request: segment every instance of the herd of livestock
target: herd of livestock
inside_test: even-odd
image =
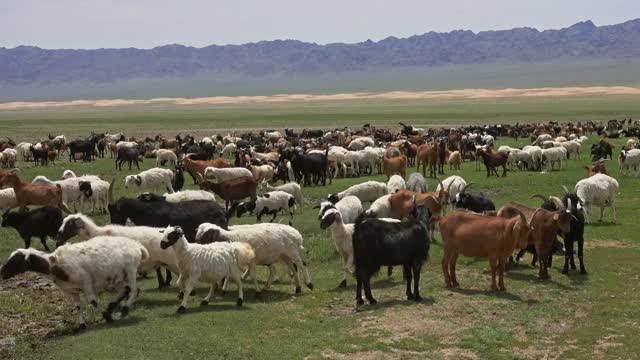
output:
[[[637,147],[638,122],[629,119],[604,122],[545,123],[424,129],[402,124],[399,133],[366,125],[359,129],[303,130],[299,134],[290,129],[220,135],[196,139],[194,135],[137,139],[123,134],[91,133],[87,138],[70,141],[62,134],[32,143],[16,143],[10,138],[0,139],[0,206],[3,210],[2,227],[13,227],[25,241],[25,248],[14,251],[0,269],[2,280],[30,270],[44,274],[69,296],[78,312],[80,328],[87,327],[80,305],[80,294],[96,308],[99,292],[120,290],[118,297],[106,307],[102,318],[111,323],[114,310],[126,317],[139,294],[137,274],[156,270],[159,288],[170,287],[173,273],[178,275],[179,313],[185,312],[190,295],[198,282],[210,283],[210,290],[200,305],[207,305],[217,289],[225,289],[229,279],[238,285],[238,306],[244,302],[242,281],[251,279],[258,297],[276,279],[278,262],[295,283],[295,293],[314,287],[304,259],[303,236],[293,226],[295,213],[304,211],[303,187],[325,185],[338,177],[358,177],[384,173],[388,182],[364,181],[331,195],[316,206],[321,229],[329,229],[342,262],[341,288],[353,274],[356,278],[356,304],[363,305],[362,290],[369,304],[375,304],[369,279],[383,266],[391,276],[393,266],[402,266],[407,299],[420,301],[420,274],[436,230],[440,231],[443,247],[442,269],[446,287],[459,287],[455,266],[459,255],[488,259],[491,267],[491,290],[505,291],[504,274],[507,264],[528,251],[534,254],[541,279],[547,279],[553,253],[565,251],[564,274],[575,268],[574,241],[577,245],[580,274],[586,274],[583,250],[585,224],[591,223],[591,207],[600,208],[600,222],[605,208],[611,208],[613,224],[616,220],[616,195],[620,189],[617,180],[609,175],[606,164],[616,152],[622,174],[640,169],[640,151]],[[513,202],[498,208],[488,196],[468,191],[472,184],[455,175],[439,180],[446,170],[459,170],[463,161],[474,161],[477,167],[484,165],[487,175],[506,176],[511,171],[549,171],[566,167],[567,159],[591,156],[592,166],[585,166],[587,176],[561,197],[538,195],[542,202],[537,209]],[[130,169],[146,159],[155,159],[155,167],[124,178],[124,186],[138,192],[138,197],[113,199],[114,176],[111,181],[66,170],[58,181],[39,175],[29,184],[21,179],[18,161],[43,166],[69,156],[67,161],[86,162],[109,157],[119,172],[125,162]],[[531,138],[531,144],[522,148],[495,145],[498,137]],[[111,224],[100,226],[82,212],[109,213]],[[230,225],[232,218],[254,213],[257,223],[250,225]],[[267,266],[269,273],[264,287],[257,286],[256,266]],[[628,138],[622,149],[615,151],[608,138]],[[199,190],[184,190],[186,172]],[[582,147],[589,136],[600,138],[588,150]],[[428,190],[426,177],[438,179],[438,188]],[[41,240],[44,251],[31,248],[31,238]],[[273,221],[282,213],[288,216],[288,225]],[[55,238],[57,248],[51,252],[46,239]],[[271,215],[270,223],[260,222],[263,215]],[[415,166],[417,171],[408,175],[406,170]],[[66,243],[75,236],[83,241]]]

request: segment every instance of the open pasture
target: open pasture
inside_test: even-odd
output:
[[[485,259],[461,258],[458,262],[459,288],[446,289],[441,269],[442,243],[439,233],[431,246],[430,256],[422,270],[421,291],[424,301],[418,304],[406,300],[400,267],[389,280],[383,270],[373,281],[373,291],[379,303],[354,311],[355,279],[349,278],[347,289],[338,289],[342,268],[329,232],[320,230],[315,206],[328,195],[367,180],[387,180],[383,175],[333,180],[332,185],[304,187],[304,214],[296,213],[293,224],[304,236],[305,255],[315,288],[295,297],[290,280],[284,280],[255,300],[253,287],[246,285],[244,307],[235,307],[235,287],[203,308],[196,305],[208,289],[200,283],[185,315],[177,316],[176,288],[157,290],[154,275],[138,283],[143,291],[129,317],[105,325],[98,311],[86,308],[90,329],[75,335],[76,317],[63,294],[31,273],[0,284],[0,342],[15,339],[16,347],[8,356],[24,359],[111,358],[153,359],[158,358],[346,358],[366,359],[383,358],[503,358],[507,359],[564,358],[632,358],[640,352],[640,246],[637,221],[640,198],[639,178],[621,176],[615,159],[624,140],[614,140],[614,161],[607,162],[610,174],[618,180],[621,188],[617,198],[618,224],[611,224],[610,209],[605,212],[605,221],[598,224],[596,207],[585,233],[585,260],[588,276],[572,270],[567,276],[560,273],[564,258],[556,256],[547,281],[537,280],[537,268],[530,267],[530,254],[509,270],[505,279],[507,291],[498,293],[489,291],[489,265]],[[209,109],[131,110],[121,113],[104,110],[0,113],[0,132],[21,141],[51,134],[86,135],[92,130],[123,132],[129,135],[200,131],[209,135],[217,128],[256,128],[309,127],[358,126],[365,122],[393,126],[399,121],[416,124],[445,124],[618,118],[637,112],[637,99],[613,97],[604,99],[528,100],[521,104],[511,100],[384,104],[326,104],[330,108],[273,106],[239,110],[235,107],[213,111]],[[590,141],[583,143],[582,160],[570,159],[567,168],[546,173],[521,171],[509,172],[506,178],[487,177],[484,168],[477,172],[473,162],[465,162],[459,172],[445,167],[446,176],[459,175],[475,183],[472,192],[482,191],[499,206],[511,201],[538,207],[541,200],[528,198],[534,193],[562,196],[562,184],[572,189],[576,182],[586,176],[582,166],[590,164],[588,150],[597,136],[590,135]],[[124,176],[138,171],[115,171],[113,161],[108,158],[89,163],[61,161],[50,167],[33,167],[20,162],[20,177],[29,182],[36,174],[58,179],[66,168],[81,174],[97,174],[108,180],[117,175],[113,198],[136,195],[123,187]],[[0,228],[0,259],[4,259],[24,243],[13,229]],[[527,146],[529,139],[498,138],[497,145]],[[231,224],[256,222],[253,216],[232,219]],[[97,223],[108,223],[108,215],[91,214]],[[110,301],[114,293],[100,297],[101,306]],[[151,158],[142,164],[143,170],[156,165]],[[427,178],[430,191],[436,188],[437,181]],[[189,176],[185,176],[186,188],[195,188]],[[265,272],[261,269],[258,277],[265,279]],[[31,245],[40,249],[39,240]]]

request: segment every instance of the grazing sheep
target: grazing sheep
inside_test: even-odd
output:
[[[153,168],[142,172],[137,175],[128,175],[125,179],[124,184],[127,189],[130,187],[139,189],[140,191],[145,190],[156,191],[160,189],[165,189],[170,193],[174,192],[172,185],[173,174],[172,170],[160,168]]]
[[[163,166],[166,164],[174,166],[176,165],[178,160],[175,152],[171,150],[167,149],[159,149],[154,151],[156,158],[156,166],[158,167]]]
[[[220,183],[225,181],[247,176],[253,176],[253,173],[248,169],[240,167],[226,168],[218,168],[209,166],[204,171],[204,177],[207,179],[211,179],[215,182]]]
[[[370,217],[387,218],[391,216],[391,205],[389,201],[389,197],[393,194],[388,194],[379,198],[375,201],[373,203],[365,212],[366,215]]]
[[[147,250],[141,245],[135,241],[124,237],[104,236],[99,236],[84,242],[70,244],[57,248],[53,253],[49,254],[33,249],[19,249],[13,252],[0,271],[0,276],[5,280],[24,272],[31,271],[42,273],[51,278],[57,286],[71,298],[74,307],[79,313],[79,330],[86,329],[86,322],[81,309],[80,293],[84,293],[87,302],[96,308],[99,293],[106,290],[111,291],[118,289],[123,289],[122,293],[115,301],[111,302],[102,314],[104,318],[109,324],[112,320],[112,313],[124,298],[128,298],[126,303],[121,310],[121,316],[126,316],[133,305],[139,292],[136,282],[138,266],[148,258]]]
[[[575,186],[574,191],[583,203],[586,214],[586,223],[591,224],[591,207],[594,206],[600,207],[600,214],[599,221],[602,222],[604,213],[604,207],[612,207],[612,222],[616,224],[616,209],[615,202],[616,194],[619,190],[619,185],[616,179],[604,174],[596,174],[591,177],[579,181]]]
[[[304,251],[302,235],[293,227],[281,224],[267,223],[250,225],[236,226],[229,230],[225,230],[215,224],[200,224],[196,238],[199,243],[225,242],[236,243],[236,242],[245,243],[251,246],[255,253],[255,264],[269,266],[269,276],[264,288],[260,291],[268,290],[273,280],[275,273],[272,265],[279,261],[283,261],[294,275],[295,287],[295,294],[301,293],[299,273],[302,272],[305,284],[310,289],[314,289],[302,255]],[[256,279],[255,273],[250,275]]]
[[[553,147],[546,149],[542,149],[542,164],[544,165],[546,164],[547,171],[549,171],[549,165],[551,165],[551,172],[554,168],[554,164],[558,164],[559,169],[562,169],[562,164],[564,160],[565,168],[567,164],[567,150],[562,147]]]
[[[62,223],[63,216],[62,212],[59,208],[50,206],[46,206],[26,212],[5,212],[2,217],[2,227],[13,227],[18,232],[25,243],[25,248],[31,247],[31,237],[39,237],[44,248],[48,253],[50,250],[46,243],[47,237],[55,238],[58,229]]]
[[[402,189],[406,189],[406,183],[403,177],[399,175],[394,175],[389,178],[389,179],[387,183],[387,192],[388,194],[392,194]]]
[[[322,218],[325,212],[332,208],[336,208],[341,213],[344,223],[354,223],[357,218],[363,211],[362,203],[358,197],[354,196],[345,196],[343,199],[334,204],[327,201],[322,203],[314,208],[320,209],[318,219]]]
[[[340,200],[347,196],[355,196],[359,198],[361,202],[373,202],[380,197],[387,194],[387,187],[385,183],[374,181],[368,181],[363,183],[354,185],[350,187],[344,191],[329,195],[328,198],[329,201],[335,204]]]
[[[635,171],[635,176],[640,175],[640,149],[633,149],[629,150],[621,150],[619,158],[620,170],[622,174],[626,174],[626,172],[632,169]]]
[[[283,191],[290,194],[294,196],[296,204],[297,204],[301,214],[303,212],[303,208],[304,200],[302,190],[299,184],[295,182],[291,182],[278,186],[272,186],[265,180],[263,180],[259,187],[262,190],[266,190],[267,192],[278,191]]]
[[[345,224],[340,213],[337,209],[329,209],[323,216],[320,223],[320,227],[324,230],[328,227],[331,229],[332,237],[335,243],[335,246],[342,259],[343,278],[338,287],[344,289],[347,285],[347,275],[352,272],[354,266],[353,257],[353,242],[352,240],[355,224]]]
[[[162,251],[160,244],[162,236],[158,228],[143,226],[126,226],[114,224],[101,226],[96,225],[90,218],[82,214],[72,214],[63,219],[58,227],[56,238],[56,247],[64,245],[71,237],[78,235],[81,240],[87,240],[99,236],[122,236],[136,241],[143,245],[150,256],[138,270],[144,272],[154,269],[156,270],[158,279],[158,288],[169,287],[171,280],[171,272],[178,273],[178,267],[177,260],[174,254],[170,252]],[[166,266],[166,281],[163,279],[160,268]]]
[[[409,190],[418,193],[425,193],[429,190],[425,178],[419,172],[415,172],[410,175],[408,181],[407,179],[406,188]]]

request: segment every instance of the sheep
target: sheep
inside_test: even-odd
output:
[[[71,297],[73,306],[79,313],[79,330],[84,330],[87,326],[81,307],[80,293],[84,293],[87,303],[98,308],[97,297],[103,290],[112,291],[118,289],[123,289],[122,294],[114,301],[110,303],[102,314],[107,323],[112,322],[112,313],[122,300],[128,297],[126,304],[121,308],[121,316],[126,316],[133,305],[139,292],[136,282],[137,270],[140,264],[148,258],[148,252],[142,245],[128,238],[111,236],[99,236],[84,242],[70,244],[57,248],[53,253],[49,254],[33,249],[18,249],[12,253],[0,271],[0,276],[5,280],[23,272],[32,271],[44,274],[51,278],[59,289]]]
[[[527,167],[531,170],[541,169],[542,159],[542,149],[538,146],[525,146],[522,151],[526,151],[530,156],[530,162]]]
[[[560,143],[561,146],[566,150],[567,154],[567,159],[570,158],[571,154],[575,154],[578,160],[579,158],[580,160],[580,153],[581,145],[579,142],[575,141],[565,141]]]
[[[61,182],[56,182],[61,184],[64,192],[66,188],[71,188],[71,191],[74,196],[77,188],[81,194],[80,197],[80,211],[84,211],[84,204],[85,200],[90,200],[95,210],[96,204],[98,209],[106,213],[109,200],[109,195],[112,190],[113,184],[115,181],[115,176],[110,183],[105,181],[94,175],[83,175],[79,177],[71,170],[65,170],[62,175],[63,181]],[[71,202],[71,199],[66,200]]]
[[[275,274],[271,265],[279,261],[283,261],[294,275],[295,289],[296,294],[301,293],[299,274],[301,271],[306,285],[311,291],[313,287],[303,256],[303,236],[295,228],[286,225],[273,223],[236,226],[228,230],[222,229],[219,225],[205,223],[199,226],[196,238],[199,243],[224,242],[234,243],[238,242],[245,243],[251,246],[255,253],[255,264],[269,266],[269,276],[263,289],[258,291],[256,282],[257,296],[270,287]],[[254,272],[251,276],[256,279]]]
[[[254,165],[249,165],[248,168],[252,174],[255,179],[258,183],[266,179],[266,180],[270,180],[273,178],[274,174],[274,168],[270,165],[262,165],[258,166]]]
[[[530,152],[514,148],[509,154],[507,162],[512,170],[515,163],[521,171],[524,167],[528,168],[531,163],[532,165],[532,156]]]
[[[359,216],[355,223],[353,235],[353,255],[357,285],[356,290],[356,305],[364,304],[362,297],[362,287],[364,286],[365,295],[370,305],[378,303],[371,294],[370,279],[383,266],[403,265],[403,271],[406,282],[406,299],[418,302],[422,300],[419,290],[420,271],[429,254],[429,241],[428,226],[430,214],[423,201],[419,206],[415,201],[411,212],[414,220],[407,222],[390,222],[378,219],[367,218],[363,215]],[[412,292],[411,287],[412,279],[414,283]]]
[[[640,175],[640,149],[632,149],[630,150],[622,150],[619,157],[620,171],[622,174],[626,174],[626,172],[631,170],[632,167],[635,172],[635,176]]]
[[[562,147],[554,147],[546,149],[542,149],[542,165],[546,164],[547,170],[549,172],[549,165],[551,165],[551,170],[555,169],[554,168],[554,164],[557,163],[559,168],[562,169],[562,163],[564,160],[566,168],[567,154],[567,150]]]
[[[7,186],[13,188],[17,202],[17,206],[21,208],[22,211],[25,211],[28,205],[48,205],[58,207],[67,213],[71,213],[63,199],[63,192],[61,187],[58,183],[54,186],[42,184],[31,184],[21,181],[15,172],[7,172],[4,176],[0,176],[0,187],[5,187]]]
[[[12,168],[14,167],[18,157],[18,151],[14,149],[10,148],[7,148],[1,152],[0,155],[0,160],[5,168]]]
[[[132,239],[143,245],[149,254],[147,261],[140,267],[139,271],[144,272],[153,269],[157,271],[158,284],[158,288],[162,289],[169,286],[171,281],[171,272],[178,273],[178,266],[177,259],[173,253],[160,250],[160,243],[162,239],[162,235],[158,228],[143,226],[125,226],[116,224],[100,226],[96,225],[94,221],[82,214],[73,214],[64,218],[56,231],[55,239],[57,247],[64,245],[71,238],[77,235],[82,240],[87,240],[99,236],[120,236]],[[160,267],[167,267],[166,280],[163,279]]]
[[[12,209],[18,206],[18,203],[13,188],[8,188],[6,189],[1,189],[0,192],[0,210],[5,211]]]
[[[58,229],[62,223],[62,211],[58,208],[50,206],[46,206],[27,212],[5,212],[2,217],[2,227],[12,227],[16,229],[25,243],[25,248],[31,247],[31,237],[39,237],[44,248],[48,253],[50,250],[46,243],[47,237],[55,238]]]
[[[387,183],[387,192],[388,194],[392,194],[399,190],[404,189],[406,189],[406,183],[403,177],[402,177],[398,175],[394,175],[389,178],[389,179]]]
[[[342,264],[343,276],[342,280],[338,286],[340,288],[345,288],[347,285],[347,274],[352,272],[352,269],[354,265],[353,258],[353,244],[352,240],[355,224],[345,224],[340,213],[337,209],[329,209],[323,216],[320,223],[320,226],[323,230],[330,227],[335,246],[342,259]]]
[[[537,137],[537,138],[533,143],[532,145],[541,145],[544,141],[548,141],[552,139],[552,136],[548,134],[542,134]]]
[[[121,198],[113,203],[109,204],[110,219],[112,224],[116,224],[125,225],[129,219],[136,225],[140,226],[163,227],[170,225],[178,225],[182,227],[188,239],[192,242],[195,238],[196,230],[198,225],[204,222],[208,222],[215,223],[226,228],[228,224],[226,211],[217,203],[207,200],[195,200],[172,203],[159,197],[149,201],[135,199]]]
[[[461,152],[457,150],[450,153],[448,158],[447,161],[450,170],[454,169],[455,170],[461,170],[461,165],[463,161],[462,159]]]
[[[375,144],[374,140],[368,137],[361,137],[355,139],[351,141],[347,147],[348,150],[361,150],[368,146],[374,146]]]
[[[154,151],[156,158],[156,167],[158,167],[163,166],[166,162],[167,164],[175,166],[178,160],[177,161],[177,156],[175,152],[171,150],[165,149],[159,149]]]
[[[375,201],[372,204],[365,212],[366,216],[381,218],[387,218],[391,216],[391,206],[389,201],[390,193],[379,198]]]
[[[26,142],[22,142],[17,144],[15,148],[18,152],[18,156],[21,157],[22,160],[26,162],[27,160],[28,162],[31,157],[31,153],[30,148],[34,145],[31,143]]]
[[[616,224],[616,209],[615,202],[616,194],[619,190],[619,185],[616,179],[604,174],[595,174],[595,175],[577,182],[575,186],[574,191],[582,202],[586,213],[586,223],[591,224],[591,206],[594,205],[600,208],[600,216],[599,221],[602,222],[604,213],[604,207],[612,207],[612,223]]]
[[[201,200],[216,201],[215,195],[207,191],[201,190],[186,190],[182,191],[178,191],[173,193],[164,193],[162,196],[150,193],[143,193],[137,197],[139,199],[153,201],[158,199],[150,199],[153,197],[159,197],[168,202],[175,203],[186,201]]]
[[[300,209],[300,213],[304,212],[303,211],[304,200],[302,190],[299,184],[295,182],[291,182],[278,186],[272,186],[265,180],[263,180],[259,187],[261,190],[265,190],[269,192],[274,191],[283,191],[292,195],[295,199],[295,201],[298,206],[296,207]]]
[[[172,185],[173,173],[170,169],[157,168],[153,168],[148,170],[143,171],[136,175],[127,175],[124,181],[125,189],[130,187],[139,189],[141,191],[144,189],[155,191],[161,188],[167,189],[170,194],[174,192]]]
[[[387,194],[387,187],[385,183],[374,181],[368,181],[363,183],[354,185],[345,190],[341,192],[336,193],[328,195],[328,200],[332,203],[336,203],[340,200],[347,196],[355,196],[359,198],[361,202],[373,202],[380,197]]]
[[[290,218],[289,221],[289,225],[292,226],[293,216],[293,208],[295,205],[295,197],[288,193],[281,191],[273,191],[257,197],[256,199],[246,203],[241,203],[228,212],[233,213],[237,208],[237,216],[241,217],[244,212],[255,212],[257,217],[256,221],[261,222],[261,217],[265,214],[271,214],[272,216],[270,223],[274,221],[279,211],[283,210],[289,213]]]
[[[201,160],[192,160],[191,158],[192,154],[187,154],[182,158],[182,162],[184,167],[191,176],[195,185],[197,182],[197,173],[204,177],[204,172],[207,167],[226,168],[230,167],[230,162],[223,158],[205,161]]]
[[[320,209],[318,219],[322,218],[325,212],[332,208],[336,208],[341,213],[343,221],[346,223],[355,223],[356,219],[363,211],[362,203],[358,197],[354,196],[346,196],[334,204],[328,201],[322,202],[319,206],[313,207],[319,209]]]
[[[457,210],[450,213],[439,221],[440,231],[443,239],[444,253],[442,261],[442,268],[446,288],[459,286],[455,271],[457,258],[461,254],[465,256],[477,258],[481,257],[489,259],[492,274],[491,287],[492,291],[505,291],[503,276],[508,258],[513,253],[515,248],[522,248],[526,247],[532,228],[520,210],[512,209],[520,215],[509,219],[496,216],[483,215],[464,210]],[[499,216],[505,208],[498,210]],[[496,285],[496,274],[500,281]]]
[[[220,153],[220,157],[231,157],[237,151],[237,147],[235,143],[229,143],[225,145]]]
[[[42,175],[38,175],[32,180],[31,184],[45,185],[54,186],[58,185],[62,188],[63,202],[67,204],[74,204],[83,200],[83,194],[80,190],[79,186],[80,178],[70,178],[63,180],[53,181]]]
[[[425,193],[429,190],[425,178],[419,172],[415,172],[410,175],[406,183],[406,187],[407,189],[417,193]]]
[[[253,176],[253,173],[249,169],[241,167],[223,168],[218,168],[209,166],[204,171],[204,177],[208,179],[212,179],[219,183],[224,181],[246,176]]]

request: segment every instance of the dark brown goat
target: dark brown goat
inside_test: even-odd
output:
[[[228,180],[219,183],[215,183],[205,179],[198,173],[198,183],[201,190],[211,191],[221,197],[225,202],[225,209],[228,210],[230,202],[235,201],[242,200],[246,198],[251,198],[252,202],[256,200],[256,195],[257,183],[253,176],[246,176]]]
[[[482,158],[486,168],[487,173],[487,177],[490,177],[493,172],[498,177],[497,167],[501,166],[503,168],[503,172],[502,177],[506,177],[507,171],[506,165],[510,151],[491,154],[481,148],[478,152]]]

